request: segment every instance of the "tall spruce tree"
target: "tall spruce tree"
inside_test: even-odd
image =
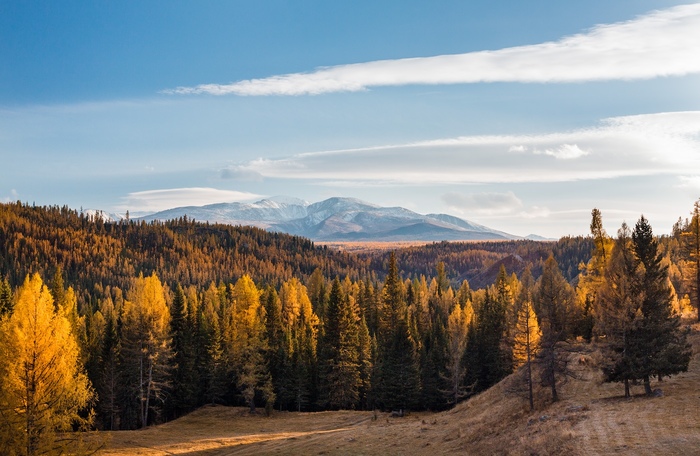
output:
[[[173,298],[171,320],[171,330],[174,370],[172,384],[172,399],[169,409],[174,418],[197,408],[198,403],[200,379],[196,367],[197,357],[196,331],[193,324],[196,320],[190,319],[190,306],[187,300],[183,288],[178,284]]]
[[[636,369],[631,334],[641,323],[641,305],[643,298],[641,291],[641,269],[633,251],[631,232],[624,222],[618,232],[605,273],[603,285],[597,293],[596,332],[602,337],[605,356],[603,367],[606,382],[623,382],[625,387],[625,397],[630,397],[630,381],[636,378]]]
[[[512,368],[512,354],[505,344],[506,328],[506,311],[501,302],[495,300],[490,291],[486,290],[482,301],[476,303],[474,317],[469,327],[467,338],[466,349],[464,353],[463,364],[466,368],[465,387],[474,393],[482,391],[495,384],[511,372]]]
[[[403,283],[400,279],[394,252],[390,256],[388,273],[382,290],[383,296],[382,305],[379,317],[380,328],[379,335],[379,352],[375,381],[376,397],[380,408],[392,410],[404,410],[416,407],[420,391],[420,377],[415,342],[411,336],[407,320]]]
[[[691,352],[686,333],[680,330],[680,318],[673,310],[671,289],[668,277],[668,267],[663,264],[663,255],[659,250],[658,243],[646,218],[642,216],[636,224],[632,236],[635,255],[643,267],[641,278],[641,291],[643,298],[641,304],[642,319],[640,325],[632,331],[631,336],[634,345],[633,349],[639,369],[637,376],[643,380],[646,394],[651,395],[650,378],[655,375],[659,377],[673,375],[687,370]]]

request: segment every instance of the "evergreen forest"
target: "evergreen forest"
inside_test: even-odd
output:
[[[252,412],[341,410],[444,410],[495,384],[514,371],[521,372],[523,391],[532,406],[532,385],[536,380],[551,390],[551,400],[558,400],[557,386],[567,374],[561,359],[570,344],[598,343],[604,349],[606,381],[619,382],[628,396],[630,382],[642,382],[651,395],[650,380],[686,371],[691,354],[679,316],[698,308],[700,284],[700,203],[696,203],[688,219],[680,218],[668,236],[656,236],[645,216],[609,235],[603,226],[603,214],[593,208],[589,235],[548,242],[526,241],[442,243],[354,254],[319,246],[307,239],[246,227],[202,223],[184,218],[163,223],[125,220],[111,224],[65,207],[38,207],[17,202],[0,205],[0,419],[1,453],[19,445],[28,455],[61,445],[53,431],[134,429],[172,420],[206,404],[245,405]]]

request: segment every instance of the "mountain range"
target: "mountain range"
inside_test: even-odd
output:
[[[203,222],[256,226],[267,230],[302,236],[317,241],[411,241],[474,240],[510,240],[523,238],[446,214],[420,214],[401,207],[382,207],[352,198],[334,197],[315,203],[287,197],[274,197],[251,203],[221,203],[202,206],[177,207],[138,218],[147,221],[163,221],[185,217]],[[539,236],[530,235],[526,238],[542,240]]]

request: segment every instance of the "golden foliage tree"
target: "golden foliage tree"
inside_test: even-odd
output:
[[[170,333],[170,312],[166,302],[164,288],[155,273],[147,278],[141,276],[135,280],[128,299],[125,303],[122,316],[123,352],[128,387],[131,391],[130,397],[138,402],[138,423],[141,428],[147,426],[152,416],[148,417],[151,410],[156,412],[160,410],[159,405],[164,399],[165,390],[169,385],[170,363],[172,355]]]
[[[91,386],[80,361],[80,351],[70,323],[62,308],[55,309],[53,297],[39,275],[27,276],[18,293],[14,311],[0,322],[0,454],[32,455],[48,453],[61,453],[67,450],[75,451],[76,443],[75,439],[57,438],[57,432],[71,430],[76,426],[85,426],[91,423],[91,414],[86,418],[79,413],[90,404],[94,396]]]
[[[462,358],[466,347],[469,327],[471,323],[474,312],[472,306],[471,301],[467,301],[463,309],[461,305],[456,304],[448,317],[447,326],[448,343],[447,347],[448,351],[448,371],[451,390],[449,399],[451,403],[455,404],[461,399],[465,397],[467,393],[462,383],[465,373],[465,369]]]

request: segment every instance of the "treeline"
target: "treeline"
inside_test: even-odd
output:
[[[0,431],[10,435],[13,429],[26,429],[31,404],[13,405],[11,397],[20,397],[27,382],[5,382],[9,378],[28,378],[31,369],[54,370],[51,366],[16,363],[7,354],[17,349],[14,336],[22,327],[24,315],[38,315],[37,304],[50,300],[48,321],[61,321],[78,343],[77,360],[64,369],[68,378],[80,379],[83,371],[95,392],[93,424],[101,429],[132,429],[175,418],[202,405],[212,403],[286,410],[370,409],[395,410],[417,409],[442,410],[492,385],[524,364],[522,386],[531,392],[535,380],[552,389],[552,399],[557,400],[557,384],[566,373],[561,350],[573,341],[597,341],[606,349],[606,379],[626,383],[670,375],[687,369],[690,353],[678,319],[679,310],[689,303],[697,307],[700,248],[700,211],[697,204],[691,220],[679,221],[671,237],[657,239],[643,216],[632,231],[624,225],[613,240],[602,227],[602,215],[594,209],[590,239],[544,243],[569,261],[584,255],[579,245],[590,245],[589,260],[576,266],[581,272],[571,281],[551,251],[546,261],[524,262],[528,252],[541,252],[528,242],[519,254],[499,245],[504,256],[489,266],[499,269],[492,283],[475,290],[466,279],[456,284],[443,260],[435,263],[429,274],[402,274],[401,252],[390,254],[381,271],[372,270],[372,261],[322,250],[302,239],[252,229],[200,224],[185,220],[162,224],[125,223],[105,224],[65,209],[11,205],[2,206],[2,243],[12,249],[2,252],[3,278],[0,282],[0,412]],[[66,264],[77,269],[79,256],[64,248],[67,241],[80,253],[90,254],[89,238],[103,244],[93,256],[99,269],[112,262],[132,265],[110,281],[107,272],[89,289],[78,269],[69,274],[55,260],[69,254],[76,260]],[[200,255],[213,252],[212,258],[238,259],[236,271],[218,271]],[[518,275],[498,262],[517,255],[526,265]],[[63,429],[79,418],[90,419],[72,409],[73,416],[41,428]],[[256,270],[252,265],[281,265],[282,277]],[[199,282],[182,271],[208,271],[213,275]],[[109,243],[121,246],[112,250],[117,260],[100,259]],[[167,262],[168,252],[177,252],[183,267]],[[80,305],[81,287],[91,290],[90,300]],[[438,244],[425,248],[448,251],[460,245]],[[54,220],[57,226],[32,226]],[[56,355],[45,362],[56,362],[64,355]],[[43,289],[41,276],[51,278]],[[33,267],[41,275],[28,275]],[[277,251],[285,261],[274,260]]]
[[[257,282],[276,285],[293,277],[307,278],[316,268],[328,275],[349,276],[356,279],[368,275],[368,261],[348,254],[323,248],[304,238],[265,231],[258,228],[196,222],[185,217],[167,222],[122,221],[115,223],[106,223],[99,217],[92,217],[64,206],[39,207],[18,203],[0,204],[0,274],[16,285],[22,282],[28,273],[38,272],[48,278],[56,267],[61,268],[68,283],[86,293],[91,293],[95,286],[117,286],[124,289],[135,276],[142,274],[147,276],[156,271],[163,281],[187,286],[222,281],[231,281],[253,271]]]
[[[567,280],[573,283],[580,271],[580,265],[587,263],[591,256],[593,243],[590,237],[564,237],[555,242],[546,242],[526,240],[508,241],[441,242],[421,246],[409,247],[396,250],[397,263],[401,265],[402,274],[408,278],[418,278],[422,275],[429,276],[433,274],[435,265],[440,262],[444,263],[447,275],[454,286],[458,286],[463,280],[467,280],[475,288],[483,288],[493,283],[502,264],[510,272],[515,272],[519,277],[529,265],[535,278],[540,276],[545,262],[550,255],[554,257]],[[376,271],[386,270],[388,259],[386,255],[375,253],[359,254],[370,260],[370,269]]]

